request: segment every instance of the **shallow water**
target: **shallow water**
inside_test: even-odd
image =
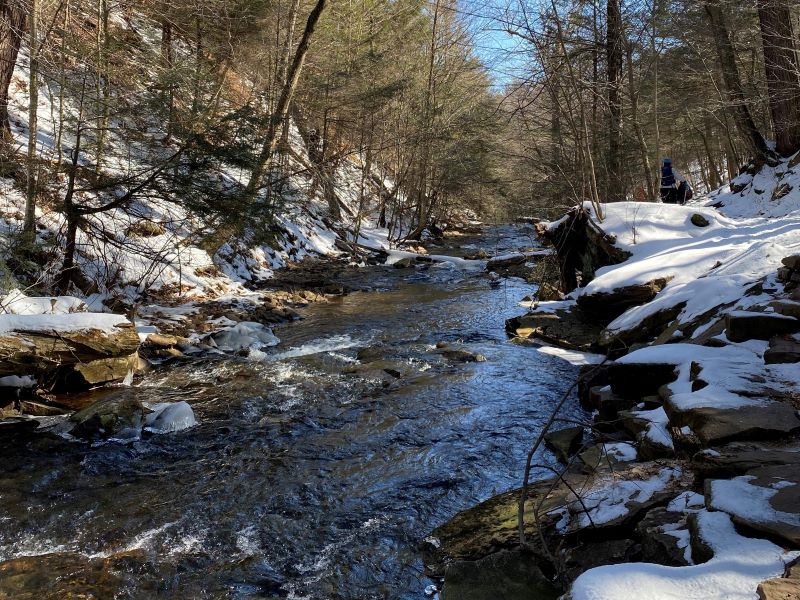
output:
[[[364,269],[344,275],[344,283],[366,290],[303,311],[304,320],[275,330],[282,344],[252,358],[210,358],[153,372],[134,391],[146,402],[186,401],[193,405],[199,425],[181,433],[148,437],[130,446],[112,444],[90,447],[38,432],[0,441],[4,472],[0,485],[0,561],[28,555],[41,577],[12,580],[0,565],[0,592],[16,588],[42,598],[58,589],[52,577],[75,571],[74,561],[97,564],[100,559],[128,551],[133,561],[101,567],[114,575],[81,582],[97,598],[238,598],[401,599],[424,598],[427,580],[418,546],[428,532],[458,511],[519,484],[527,447],[557,400],[576,375],[577,369],[557,358],[507,341],[503,321],[523,310],[516,304],[532,287],[515,279],[493,289],[484,273],[436,266],[424,270]],[[504,226],[444,249],[455,255],[468,246],[503,252],[530,245],[530,229]],[[440,340],[486,356],[487,363],[450,363],[433,349]],[[356,358],[360,349],[373,348],[379,368],[365,369]],[[384,373],[384,367],[402,371],[400,379]],[[582,416],[575,401],[566,416]]]

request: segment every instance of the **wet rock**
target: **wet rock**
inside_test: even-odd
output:
[[[619,316],[629,308],[643,304],[652,300],[669,282],[669,278],[656,278],[650,282],[622,287],[606,292],[597,292],[589,294],[581,294],[577,299],[578,306],[588,313],[609,321]]]
[[[569,310],[561,309],[551,312],[536,312],[511,319],[506,322],[506,331],[511,335],[526,339],[531,338],[537,338],[549,343],[562,347],[584,351],[588,351],[594,348],[603,326],[589,318],[579,309],[574,308]]]
[[[553,431],[546,434],[544,438],[545,445],[553,451],[559,461],[563,463],[568,463],[570,458],[580,450],[583,440],[584,431],[583,427],[570,427],[564,429]]]
[[[126,390],[112,395],[99,401],[87,408],[74,414],[70,419],[75,424],[71,433],[77,437],[91,440],[112,438],[117,439],[137,439],[142,429],[146,415],[150,412],[130,391]]]
[[[800,546],[800,464],[760,467],[749,471],[747,475],[728,480],[707,480],[705,486],[706,505],[710,508],[728,513],[736,523],[767,534],[781,538],[796,547]]]
[[[393,265],[395,269],[405,269],[412,268],[415,263],[414,259],[410,257],[406,257],[396,261]]]
[[[71,371],[67,371],[62,377],[60,387],[61,391],[80,389],[122,380],[128,375],[140,370],[138,353],[134,353],[126,357],[102,359],[85,363],[78,363],[73,366]]]
[[[451,361],[464,363],[479,362],[484,362],[488,359],[481,354],[462,350],[446,349],[441,352],[443,357]]]
[[[691,223],[697,227],[703,228],[710,225],[708,219],[701,214],[696,213],[691,216]]]
[[[771,579],[760,584],[757,590],[759,600],[800,600],[800,561],[796,561],[787,566],[783,577]]]
[[[727,409],[704,407],[682,410],[668,400],[664,405],[673,426],[689,426],[705,447],[733,441],[748,440],[774,439],[783,437],[800,430],[800,420],[795,409],[786,403],[778,402],[770,402],[737,408]]]
[[[559,590],[553,586],[537,565],[536,557],[518,550],[509,550],[495,553],[476,561],[457,561],[449,565],[445,572],[445,582],[441,596],[442,600],[496,600],[500,598],[507,600],[555,600],[559,595]]]
[[[769,348],[764,355],[764,362],[767,364],[783,364],[800,362],[800,341],[794,336],[776,336],[771,338]]]
[[[792,334],[800,332],[800,320],[774,313],[763,313],[738,311],[727,316],[726,327],[728,339],[734,342],[742,342],[754,339],[763,340],[768,340],[776,335],[787,334]]]

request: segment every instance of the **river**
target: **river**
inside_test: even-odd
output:
[[[347,272],[344,283],[361,291],[302,310],[304,320],[275,329],[282,344],[255,358],[212,357],[156,368],[134,390],[141,399],[153,402],[187,400],[195,410],[198,426],[176,434],[149,437],[129,446],[110,443],[91,447],[44,433],[21,434],[0,440],[4,471],[0,486],[0,561],[29,556],[25,578],[0,563],[0,593],[18,590],[8,597],[61,597],[55,577],[72,578],[88,598],[204,598],[421,599],[432,582],[426,578],[419,545],[428,532],[455,513],[520,483],[525,452],[555,403],[577,375],[577,368],[557,358],[507,340],[503,321],[522,312],[517,302],[532,290],[523,280],[510,279],[493,288],[484,272],[459,270],[446,265],[419,270],[370,267]],[[479,246],[497,254],[531,245],[530,228],[504,225],[450,243],[442,252],[456,255]],[[433,349],[438,341],[485,355],[487,362],[461,363],[447,360]],[[357,360],[358,352],[382,360],[366,370]],[[571,402],[566,415],[582,416],[576,401]]]

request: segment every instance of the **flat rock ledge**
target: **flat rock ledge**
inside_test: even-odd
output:
[[[73,315],[58,315],[59,327],[48,328],[46,323],[40,323],[36,315],[15,316],[14,324],[18,328],[0,333],[0,376],[32,377],[44,389],[55,392],[73,391],[120,380],[139,368],[138,351],[140,343],[139,337],[133,325],[128,322],[118,322],[112,327],[94,327],[86,322],[85,313],[78,313],[78,319],[72,319]]]

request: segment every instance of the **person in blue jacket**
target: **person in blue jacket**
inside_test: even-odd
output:
[[[661,172],[660,196],[663,203],[676,204],[683,204],[692,197],[693,193],[691,187],[688,182],[678,171],[674,169],[670,158],[664,158],[662,163]]]

